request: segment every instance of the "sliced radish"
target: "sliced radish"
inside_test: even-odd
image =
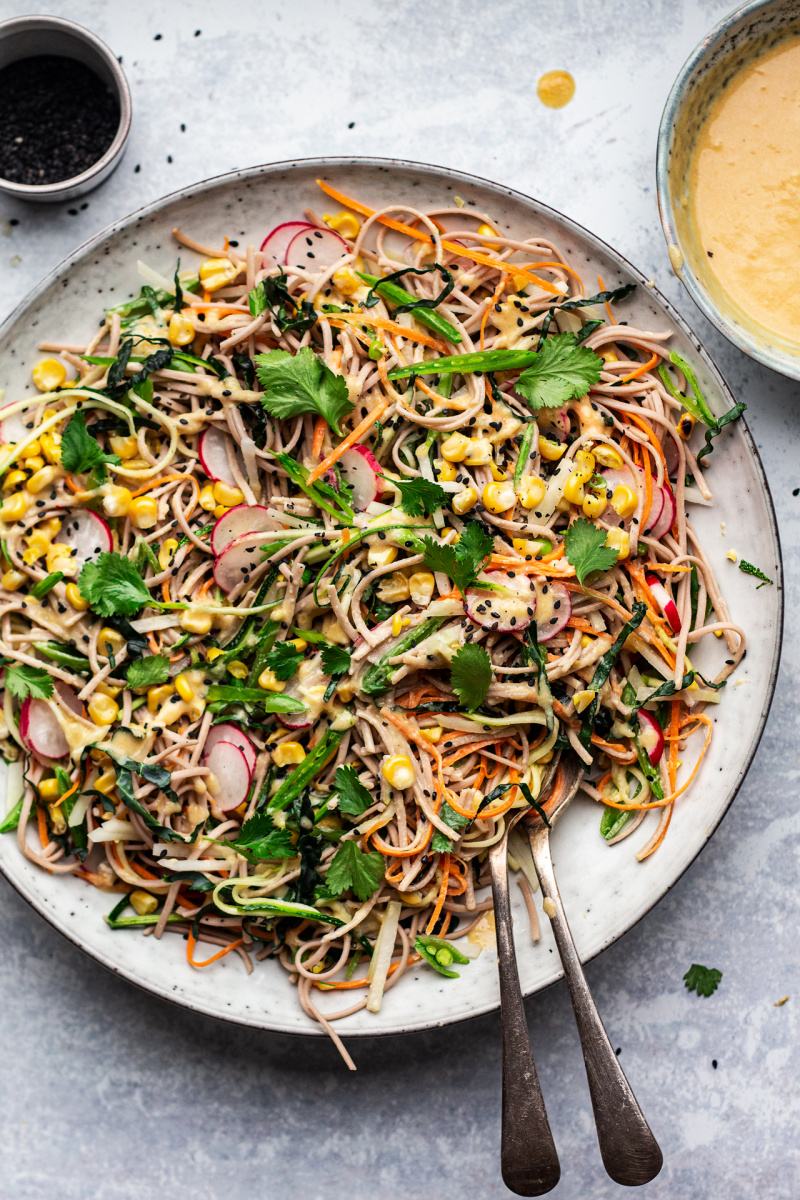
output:
[[[267,508],[263,506],[242,504],[232,508],[216,521],[210,536],[210,546],[213,553],[218,555],[237,538],[249,532],[272,530],[278,528],[278,523],[269,514]]]
[[[383,493],[383,484],[380,475],[380,466],[371,450],[367,446],[356,444],[349,449],[339,458],[339,466],[345,482],[352,488],[353,507],[358,511],[363,511]]]
[[[301,663],[296,676],[288,682],[283,694],[297,700],[306,705],[306,712],[278,713],[278,721],[287,728],[297,730],[309,727],[317,722],[325,707],[324,696],[331,679],[321,670],[321,652]]]
[[[565,627],[571,616],[571,594],[564,585],[556,581],[536,581],[536,611],[538,642],[546,642],[553,638]]]
[[[332,230],[328,229],[311,228],[298,233],[289,245],[286,255],[286,265],[291,270],[296,268],[312,273],[316,273],[328,269],[349,252],[349,248],[344,240]]]
[[[244,463],[240,451],[230,436],[216,427],[212,427],[203,433],[198,444],[199,457],[204,471],[210,479],[225,483],[232,487],[238,486],[228,461],[229,447],[234,450],[235,459],[243,476],[245,472]]]
[[[16,443],[22,441],[32,431],[27,427],[29,422],[32,424],[35,413],[35,407],[30,408],[23,409],[7,417],[1,417],[4,409],[0,407],[0,440],[4,443]],[[11,407],[10,404],[4,407]]]
[[[39,758],[58,759],[66,757],[69,752],[69,745],[59,722],[46,700],[35,700],[29,697],[21,705],[19,726],[20,736],[27,749]],[[78,715],[82,715],[82,705],[74,691],[61,681],[57,681],[55,686],[64,705]]]
[[[657,486],[653,488],[651,504],[651,508],[643,532],[648,535],[652,533],[652,529],[657,525],[663,510],[664,502],[664,489]]]
[[[302,221],[292,221],[278,225],[267,235],[261,246],[261,250],[264,256],[265,266],[271,261],[284,265],[286,258],[286,253],[291,242],[300,231],[316,228],[312,224]]]
[[[679,460],[678,451],[672,436],[666,436],[663,445],[667,474],[669,478],[674,478],[677,474],[679,466]]]
[[[215,806],[224,813],[236,808],[246,800],[250,788],[251,773],[243,750],[229,741],[219,741],[205,758],[205,763],[217,782],[218,790],[215,794],[209,787]]]
[[[493,571],[481,576],[489,582],[507,589],[510,594],[500,593],[480,588],[479,583],[467,589],[465,596],[465,606],[470,619],[487,630],[503,632],[524,630],[533,618],[536,606],[536,595],[527,576]]]
[[[649,757],[651,764],[655,766],[661,758],[664,751],[665,742],[663,732],[659,724],[651,714],[643,709],[640,709],[638,715],[639,730],[638,735],[638,743]]]
[[[225,547],[215,563],[213,574],[215,582],[226,594],[242,583],[249,584],[250,577],[263,561],[263,549],[265,544],[262,530],[241,535]]]
[[[244,755],[251,775],[255,770],[257,754],[254,746],[248,736],[232,723],[223,723],[212,727],[206,739],[202,757],[203,765],[213,749],[219,742],[227,742],[237,747]]]
[[[97,514],[87,509],[82,509],[73,512],[66,518],[58,535],[58,542],[69,546],[74,550],[73,561],[75,568],[81,569],[86,562],[94,559],[103,552],[112,551],[113,541],[111,531],[105,520]]]
[[[651,536],[656,539],[662,538],[672,527],[676,519],[677,509],[675,498],[670,488],[665,485],[660,489],[663,494],[663,506],[657,522],[652,526]]]
[[[647,574],[646,579],[647,584],[664,616],[667,620],[674,633],[681,633],[681,622],[676,605],[661,581],[654,574]]]

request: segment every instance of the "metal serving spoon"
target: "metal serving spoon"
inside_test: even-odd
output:
[[[508,865],[508,839],[510,831],[529,810],[521,809],[506,823],[503,837],[489,851],[497,944],[502,1026],[502,1105],[501,1172],[506,1186],[517,1195],[538,1196],[551,1191],[560,1179],[560,1166],[534,1062],[519,981],[513,938],[509,894]],[[558,755],[539,795],[543,798],[555,774]]]
[[[549,825],[536,810],[527,810],[525,815],[533,861],[542,891],[544,909],[550,919],[570,994],[582,1047],[601,1154],[606,1171],[619,1184],[633,1186],[645,1184],[659,1174],[663,1161],[663,1156],[631,1089],[612,1047],[589,989],[560,898],[550,852],[550,829],[575,796],[583,771],[582,763],[571,754],[560,761],[551,792],[542,806]]]

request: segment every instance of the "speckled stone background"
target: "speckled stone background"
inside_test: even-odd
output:
[[[349,0],[240,0],[236,3],[81,0],[58,4],[3,3],[0,18],[44,10],[88,25],[122,55],[133,93],[134,121],[129,150],[118,172],[96,192],[71,206],[30,207],[0,198],[0,317],[70,250],[118,216],[196,179],[256,163],[316,154],[377,154],[445,164],[507,183],[562,210],[605,238],[659,283],[705,340],[747,412],[772,485],[786,557],[788,637],[772,716],[749,778],[710,846],[653,913],[587,971],[621,1061],[665,1151],[664,1171],[645,1191],[651,1200],[795,1200],[800,1194],[798,1163],[798,918],[797,705],[800,648],[791,631],[798,586],[798,386],[755,365],[709,328],[670,274],[654,193],[654,148],[660,112],[675,73],[699,39],[729,8],[716,0],[562,0],[557,4],[520,0]],[[326,1042],[260,1034],[177,1010],[116,979],[64,941],[0,880],[0,1196],[23,1200],[215,1199],[227,1195],[304,1200],[445,1200],[509,1195],[499,1174],[500,1030],[497,1015],[419,1035],[353,1044],[358,1073],[350,1076]],[[602,1171],[568,994],[562,984],[527,1003],[534,1048],[562,1164],[559,1200],[605,1200],[622,1192]],[[538,75],[552,68],[568,68],[578,81],[575,99],[561,112],[543,109],[534,92]],[[723,970],[723,984],[710,1000],[687,994],[681,976],[694,960]]]

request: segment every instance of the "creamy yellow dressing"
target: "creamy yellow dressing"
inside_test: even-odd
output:
[[[489,910],[479,919],[474,927],[467,935],[467,941],[482,950],[487,949],[492,949],[496,948],[495,915],[493,910]]]
[[[715,100],[700,131],[690,162],[688,198],[699,271],[711,280],[733,304],[736,316],[800,347],[800,36],[792,36],[743,65]]]

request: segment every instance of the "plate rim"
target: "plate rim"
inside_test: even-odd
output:
[[[689,340],[733,407],[735,399],[725,377],[688,323],[655,284],[614,247],[570,217],[519,190],[478,175],[443,166],[400,158],[349,155],[295,158],[233,170],[175,190],[113,221],[62,259],[26,295],[0,325],[1,340],[20,315],[60,277],[113,235],[180,200],[192,197],[221,185],[254,179],[300,168],[324,170],[363,167],[422,171],[431,176],[485,188],[521,202],[553,220],[617,261],[645,288],[656,296],[667,314]],[[761,458],[744,416],[737,422],[753,461],[766,503],[776,563],[777,628],[765,699],[754,736],[725,803],[693,855],[659,896],[582,962],[590,962],[634,928],[669,893],[705,849],[738,794],[759,747],[774,698],[783,644],[785,606],[783,560],[775,506]],[[0,872],[13,889],[64,938],[101,966],[145,992],[182,1009],[240,1026],[297,1037],[327,1037],[323,1028],[315,1023],[306,1028],[293,1030],[275,1028],[260,1021],[208,1009],[189,999],[179,998],[110,961],[85,944],[13,880],[0,861]],[[471,1020],[500,1008],[499,990],[494,1001],[482,1004],[470,1013],[428,1019],[392,1030],[346,1030],[343,1038],[388,1038]],[[551,979],[522,991],[524,999],[537,995],[564,978],[560,965]]]

